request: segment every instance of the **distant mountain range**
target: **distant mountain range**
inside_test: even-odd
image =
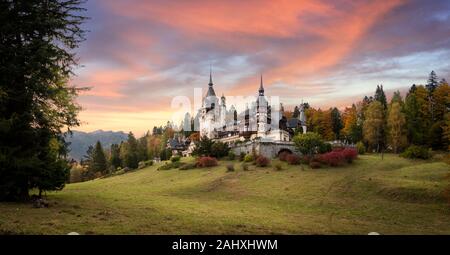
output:
[[[127,134],[121,131],[116,132],[110,131],[97,130],[92,132],[73,131],[72,136],[68,136],[65,141],[70,142],[69,148],[70,150],[68,157],[78,161],[85,155],[87,150],[90,145],[95,146],[96,141],[100,141],[104,149],[109,149],[112,144],[119,144],[123,141],[127,140]]]

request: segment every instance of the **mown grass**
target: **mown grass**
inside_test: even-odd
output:
[[[448,182],[443,178],[450,173],[448,164],[432,161],[413,161],[386,154],[384,160],[376,155],[362,156],[351,165],[335,168],[311,169],[305,166],[289,166],[282,162],[283,170],[279,171],[271,167],[261,168],[251,165],[249,171],[243,171],[239,163],[235,161],[235,172],[227,172],[226,166],[230,161],[221,161],[219,167],[181,171],[177,169],[157,171],[157,165],[123,175],[81,183],[67,185],[63,191],[47,194],[51,204],[50,208],[35,209],[30,204],[0,203],[0,233],[52,234],[64,234],[74,231],[83,234],[365,234],[374,231],[384,234],[450,234],[450,208],[443,199],[442,192]]]

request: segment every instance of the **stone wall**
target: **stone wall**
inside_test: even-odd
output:
[[[254,153],[257,155],[262,155],[266,157],[273,158],[277,157],[279,152],[283,150],[287,150],[299,154],[293,142],[270,142],[252,141],[247,142],[232,146],[231,149],[237,156],[242,152],[246,153],[244,154]]]

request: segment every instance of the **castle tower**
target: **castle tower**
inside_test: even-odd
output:
[[[217,121],[219,121],[219,108],[218,99],[216,96],[213,86],[212,76],[212,72],[210,69],[210,77],[208,86],[208,90],[203,101],[201,112],[200,123],[200,136],[206,136],[210,139],[216,138],[217,134],[216,129],[217,125]]]
[[[226,99],[224,95],[225,94],[222,94],[220,108],[220,122],[221,126],[225,131],[226,127],[226,119],[227,115],[226,104]]]
[[[257,99],[257,110],[256,114],[257,120],[257,129],[258,137],[263,137],[265,136],[267,131],[269,131],[268,120],[268,103],[264,95],[264,91],[262,75],[261,74],[261,78],[258,98]]]
[[[306,116],[305,114],[303,100],[302,101],[302,102],[299,108],[300,108],[300,110],[299,119],[303,130],[303,134],[307,132],[306,120]]]

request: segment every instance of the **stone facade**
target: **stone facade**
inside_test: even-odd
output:
[[[242,143],[237,144],[232,146],[231,149],[236,155],[240,155],[242,152],[246,154],[250,154],[261,155],[270,158],[274,158],[278,156],[280,152],[286,151],[292,153],[301,154],[296,148],[293,142],[276,141],[268,142],[253,140],[255,141],[250,141]]]

